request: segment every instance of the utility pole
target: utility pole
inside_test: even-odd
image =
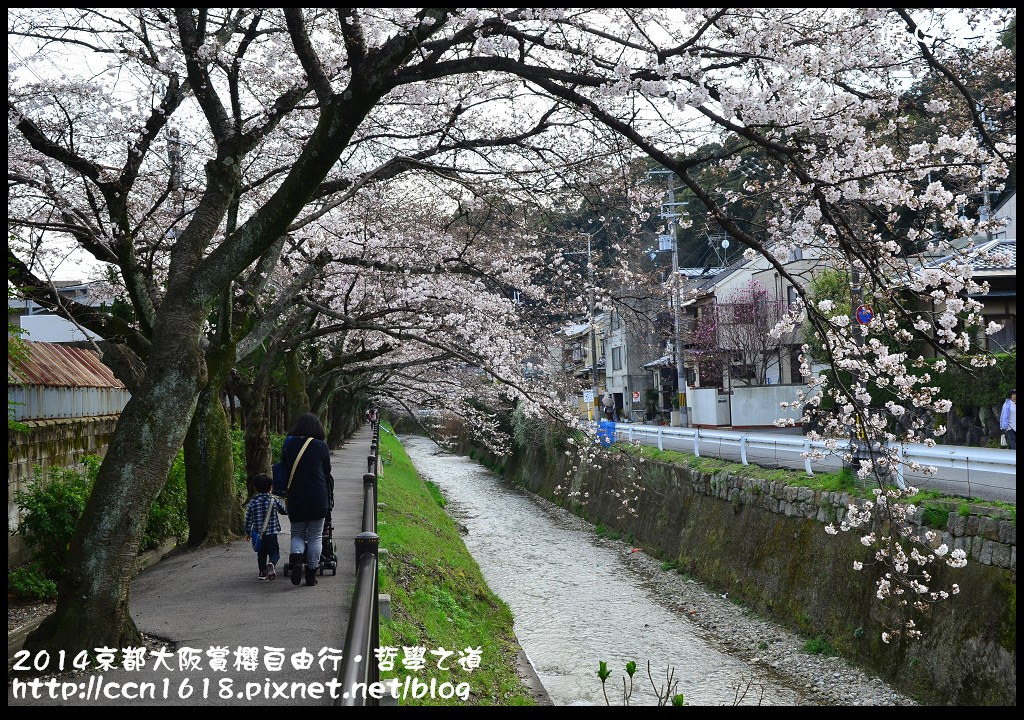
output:
[[[676,206],[687,204],[675,202],[675,173],[667,170],[651,170],[648,175],[666,175],[668,182],[667,192],[668,200],[664,205],[669,210],[661,213],[661,217],[666,219],[668,234],[671,238],[672,272],[671,289],[674,320],[674,347],[677,381],[677,394],[681,427],[688,427],[688,415],[686,403],[686,383],[685,360],[682,337],[682,305],[680,295],[680,282],[678,252],[678,230],[676,220],[681,215],[675,211]]]
[[[598,360],[596,346],[595,299],[594,266],[591,251],[591,234],[587,233],[587,255],[589,286],[590,337],[592,364],[592,386],[593,396],[592,411],[597,415],[596,408],[599,401],[598,386]]]

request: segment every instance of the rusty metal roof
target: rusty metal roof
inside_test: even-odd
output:
[[[123,383],[114,376],[110,368],[103,364],[95,351],[87,349],[68,347],[59,344],[25,341],[29,351],[28,358],[23,362],[14,362],[8,357],[8,385],[22,385],[56,387],[79,387],[124,388]]]

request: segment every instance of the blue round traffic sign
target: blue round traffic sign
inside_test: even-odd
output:
[[[855,315],[858,323],[865,325],[870,323],[874,316],[874,310],[868,305],[861,305],[856,310]]]

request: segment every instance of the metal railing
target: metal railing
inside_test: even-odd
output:
[[[356,568],[356,579],[339,676],[342,694],[335,704],[345,706],[378,705],[379,701],[366,690],[379,680],[379,669],[374,652],[379,644],[378,561],[379,537],[376,533],[377,525],[377,494],[379,446],[379,422],[374,422],[370,454],[367,458],[368,472],[363,475],[363,503],[361,532],[355,536]]]
[[[684,449],[698,457],[704,454],[726,459],[738,459],[743,465],[754,464],[781,467],[803,467],[808,476],[814,476],[815,466],[819,472],[834,471],[839,465],[836,456],[849,452],[850,442],[848,438],[838,439],[827,444],[823,441],[812,441],[803,436],[773,433],[713,430],[615,423],[615,438],[666,449],[667,443],[676,446],[668,449]],[[957,486],[969,496],[1011,488],[1015,502],[1016,451],[1011,450],[960,446],[927,445],[912,443],[886,443],[886,447],[895,451],[900,461],[895,468],[895,481],[899,487],[930,481],[924,475],[910,471],[911,462],[949,471],[943,481]],[[826,457],[818,459],[812,457],[811,453],[824,453]],[[1005,497],[992,497],[988,499],[1005,499]]]

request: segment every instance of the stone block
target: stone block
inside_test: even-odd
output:
[[[828,522],[828,515],[827,511],[825,507],[819,507],[817,511],[816,518],[817,522],[826,523]]]
[[[971,537],[971,544],[970,557],[979,562],[980,560],[984,539],[978,536]]]
[[[804,487],[798,487],[796,497],[797,502],[804,502],[808,500],[813,498],[814,493],[810,488]]]
[[[1010,569],[1015,570],[1016,563],[1015,562],[1016,548],[1014,545],[1011,549],[1011,555],[1009,567]]]
[[[997,542],[992,542],[991,564],[1000,567],[1009,568],[1011,559],[1011,550],[1010,546]]]
[[[391,601],[390,594],[380,593],[378,596],[378,604],[379,618],[382,620],[391,620]]]
[[[966,528],[967,518],[955,512],[950,512],[947,523],[947,528],[952,535],[957,536],[964,536],[966,533]]]
[[[981,517],[979,523],[979,534],[988,539],[998,541],[999,539],[999,526],[1000,522],[997,518],[987,517]]]
[[[963,536],[959,536],[954,539],[953,545],[951,549],[959,549],[963,550],[968,554],[970,554],[971,548],[971,543],[969,538]]]
[[[991,565],[993,557],[993,547],[995,543],[987,538],[982,538],[982,547],[979,560],[982,564]]]
[[[999,524],[998,540],[1008,545],[1016,545],[1016,530],[1015,526],[1012,522],[1003,520]]]
[[[966,526],[964,535],[975,536],[979,534],[979,529],[981,518],[975,515],[972,515],[967,518]]]
[[[942,534],[940,545],[941,544],[945,544],[950,550],[955,547],[954,538],[950,533],[946,532]]]

